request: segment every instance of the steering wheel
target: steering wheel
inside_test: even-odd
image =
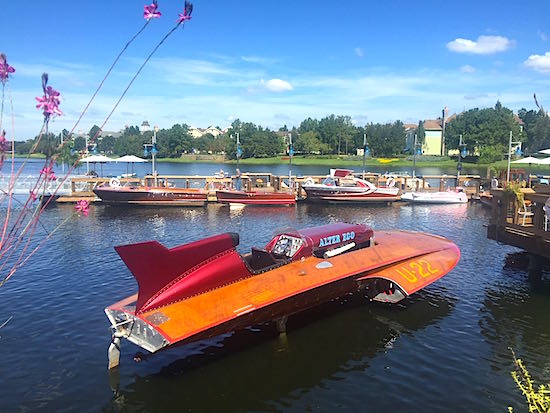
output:
[[[289,252],[291,247],[291,243],[289,239],[287,238],[280,238],[277,242],[273,248],[271,252],[275,255],[281,256],[285,255]]]

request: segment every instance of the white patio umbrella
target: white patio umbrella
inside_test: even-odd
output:
[[[126,155],[115,159],[116,162],[126,162],[127,164],[127,176],[128,174],[128,167],[131,162],[132,164],[132,174],[134,171],[133,164],[136,163],[143,163],[148,161],[144,159],[133,155]]]
[[[540,150],[539,153],[550,155],[550,149],[543,149],[545,150]]]
[[[549,160],[546,164],[550,164],[550,157],[548,158],[537,158],[530,156],[524,158],[513,161],[510,163],[519,164],[529,164],[529,168],[528,175],[529,173],[528,182],[530,188],[531,164],[545,164],[544,161]]]
[[[89,169],[89,163],[100,163],[101,167],[101,175],[103,174],[102,171],[102,165],[103,163],[112,162],[115,160],[113,159],[103,155],[90,155],[92,156],[85,157],[80,159],[79,162],[83,162],[87,163],[87,172]]]

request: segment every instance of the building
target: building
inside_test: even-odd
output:
[[[414,124],[407,123],[403,125],[405,130],[405,152],[409,152],[412,153],[414,144],[414,138],[417,131],[418,125]]]
[[[211,125],[205,129],[201,128],[191,127],[189,129],[189,134],[194,138],[198,138],[203,136],[209,134],[215,137],[215,138],[219,136],[224,133],[223,131],[218,128]]]
[[[150,125],[147,120],[144,120],[141,125],[139,129],[142,134],[151,130]]]

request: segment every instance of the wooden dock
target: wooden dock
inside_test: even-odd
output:
[[[522,190],[525,202],[518,201],[514,196],[500,189],[490,191],[493,196],[492,203],[492,212],[487,232],[487,237],[502,243],[517,247],[537,256],[546,258],[550,257],[550,224],[546,217],[543,207],[550,196],[550,193],[539,193],[529,189]]]

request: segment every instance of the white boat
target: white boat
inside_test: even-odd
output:
[[[453,204],[468,203],[468,197],[466,193],[461,188],[457,188],[457,190],[453,191],[424,192],[409,192],[405,193],[401,196],[401,200],[412,203],[437,204]]]
[[[315,184],[310,178],[305,181],[302,187],[307,194],[307,200],[311,202],[342,203],[359,203],[382,202],[392,202],[399,199],[400,190],[392,184],[388,186],[384,186],[378,187],[368,181],[359,178],[353,175],[353,171],[344,169],[330,169],[330,175],[320,184]]]

